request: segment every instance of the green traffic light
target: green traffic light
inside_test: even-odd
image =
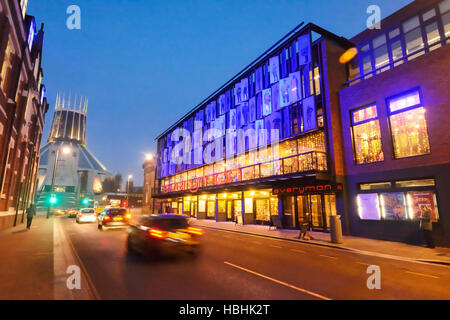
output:
[[[82,201],[82,203],[86,205],[87,204],[89,203],[89,199],[88,198],[84,198]]]
[[[50,198],[49,202],[51,203],[49,204],[53,204],[52,205],[56,203],[57,201],[55,194],[54,196],[53,194]]]

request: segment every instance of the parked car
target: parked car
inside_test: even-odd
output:
[[[80,209],[77,215],[76,220],[77,223],[84,223],[95,222],[97,221],[97,217],[93,208],[84,208]]]
[[[168,214],[160,215],[148,215],[141,217],[137,223],[131,225],[128,231],[127,247],[130,252],[139,252],[145,254],[156,255],[160,254],[164,255],[168,255],[184,252],[189,253],[195,256],[200,252],[200,239],[204,232],[203,229],[189,225],[187,216]]]
[[[120,207],[110,207],[105,209],[98,217],[98,228],[104,231],[110,228],[121,228],[128,227],[132,215],[128,212],[126,208]]]

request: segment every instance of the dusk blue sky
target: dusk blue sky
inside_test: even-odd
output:
[[[106,166],[112,173],[121,172],[124,178],[130,173],[134,175],[134,185],[141,185],[143,181],[142,164],[145,152],[155,152],[155,137],[228,80],[250,62],[302,21],[314,23],[338,35],[349,38],[366,28],[367,6],[374,4],[380,6],[383,18],[407,4],[412,0],[301,0],[266,0],[252,1],[238,0],[216,1],[211,0],[187,1],[168,0],[160,1],[143,0],[125,1],[110,0],[70,1],[29,0],[28,14],[35,16],[38,24],[45,23],[45,33],[43,63],[44,78],[51,107],[46,117],[43,145],[47,139],[57,92],[87,95],[89,99],[87,136],[87,146]],[[69,30],[66,26],[66,8],[73,3],[81,8],[81,30]]]

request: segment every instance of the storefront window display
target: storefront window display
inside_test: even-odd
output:
[[[365,107],[352,112],[352,131],[353,143],[355,162],[358,164],[380,161],[384,161],[384,156],[382,148],[380,128],[376,106],[377,105],[370,105],[372,106]]]
[[[400,96],[388,99],[388,107],[390,114],[390,119],[391,131],[394,148],[394,153],[396,158],[400,158],[425,154],[430,153],[430,148],[427,130],[427,126],[425,116],[425,109],[421,104],[421,100],[419,90],[416,90]]]

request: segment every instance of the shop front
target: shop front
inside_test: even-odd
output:
[[[330,216],[337,214],[336,200],[339,194],[342,189],[342,185],[325,184],[327,185],[297,186],[298,187],[273,188],[273,195],[278,197],[282,203],[282,223],[284,228],[300,228],[303,223],[308,223],[313,230],[324,231],[328,231],[330,226]]]

